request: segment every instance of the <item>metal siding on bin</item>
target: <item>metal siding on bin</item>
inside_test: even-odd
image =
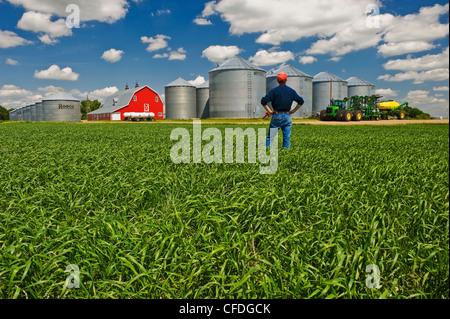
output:
[[[197,114],[197,118],[203,119],[210,118],[209,105],[210,91],[208,82],[205,82],[204,84],[196,88],[196,98]]]
[[[26,105],[24,109],[23,116],[23,120],[29,122],[31,122],[31,109],[30,105]]]
[[[375,95],[375,87],[373,86],[350,86],[352,87],[348,87],[348,97],[357,96],[370,96]]]
[[[371,96],[376,94],[376,86],[371,83],[356,76],[348,78],[347,80],[348,84],[348,97],[357,96]]]
[[[36,104],[34,103],[30,105],[30,111],[31,121],[34,122],[36,121]]]
[[[49,97],[42,100],[42,121],[61,122],[81,122],[80,100],[75,99],[71,95],[61,92]]]
[[[173,82],[165,87],[165,97],[166,115],[166,119],[192,119],[197,117],[196,100],[196,87],[185,81],[180,79]]]
[[[36,121],[40,122],[40,120],[41,122],[43,117],[42,114],[42,101],[36,103]]]
[[[330,86],[331,84],[332,93],[331,98],[336,100],[340,100],[348,97],[348,83],[345,81],[327,72],[324,72],[317,74],[313,81],[313,114],[318,114],[322,110],[323,110],[330,105]]]
[[[266,71],[253,66],[246,61],[240,58],[235,58],[226,62],[217,68],[209,72],[210,86],[210,116],[213,118],[257,118],[263,116],[265,113],[264,109],[260,102],[262,98],[266,95]]]

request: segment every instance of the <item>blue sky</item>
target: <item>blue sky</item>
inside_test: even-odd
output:
[[[448,53],[449,41],[448,1],[348,0],[233,0],[200,1],[97,0],[0,0],[0,105],[15,108],[62,88],[80,98],[88,97],[101,99],[138,81],[142,85],[148,85],[162,95],[167,84],[180,77],[197,84],[208,79],[208,72],[226,59],[238,55],[267,70],[274,68],[284,63],[289,64],[313,76],[322,71],[328,71],[344,79],[355,75],[375,84],[381,95],[400,102],[407,101],[433,115],[448,117],[449,99]],[[80,9],[80,28],[69,29],[66,25],[66,6],[75,3]]]

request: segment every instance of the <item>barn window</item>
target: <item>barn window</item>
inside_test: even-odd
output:
[[[134,96],[134,101],[137,101],[137,96]]]
[[[155,102],[159,102],[159,101],[158,97],[155,97]]]
[[[158,115],[158,117],[162,117],[163,116],[162,112],[159,112]]]

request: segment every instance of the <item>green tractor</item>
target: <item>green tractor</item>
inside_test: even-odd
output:
[[[352,121],[360,121],[362,118],[362,112],[348,105],[349,100],[346,98],[342,100],[336,100],[332,99],[330,105],[326,109],[320,112],[320,121],[342,121],[347,122]]]

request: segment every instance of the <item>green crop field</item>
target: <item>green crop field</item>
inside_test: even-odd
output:
[[[171,131],[180,126],[192,130],[192,126],[185,124],[175,125],[8,123],[0,123],[0,298],[293,298],[449,298],[449,124],[433,124],[386,126],[329,126],[295,125],[293,130],[291,151],[280,150],[278,172],[273,175],[260,175],[260,164],[175,164],[171,162],[170,151],[175,142],[170,140]],[[78,265],[80,272],[80,289],[68,289],[65,285],[68,275],[66,267],[71,264]],[[380,269],[380,288],[367,288],[371,274],[366,269],[371,263]],[[203,125],[224,130],[228,125]]]

